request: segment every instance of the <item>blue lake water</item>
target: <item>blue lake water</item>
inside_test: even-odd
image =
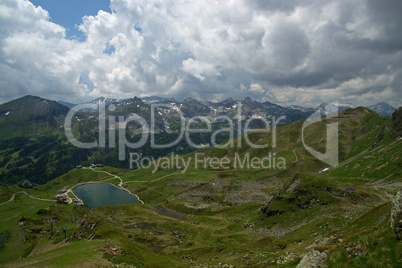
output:
[[[74,194],[83,201],[85,205],[92,208],[96,208],[101,206],[134,203],[141,203],[136,196],[132,195],[127,192],[123,190],[106,183],[94,183],[92,184],[86,184],[78,186],[73,189]]]

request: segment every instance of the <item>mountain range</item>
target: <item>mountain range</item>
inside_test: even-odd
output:
[[[77,148],[67,141],[64,129],[64,124],[67,113],[76,105],[61,102],[57,102],[34,96],[26,96],[0,105],[0,182],[11,184],[23,182],[27,180],[37,183],[43,183],[64,173],[76,165],[93,162],[99,162],[118,167],[128,168],[128,162],[118,161],[117,150],[108,146],[112,139],[107,131],[105,147],[85,149]],[[192,117],[200,117],[191,121],[191,128],[205,128],[205,120],[211,122],[212,131],[223,129],[233,124],[233,133],[221,132],[214,137],[218,143],[227,140],[232,133],[234,137],[245,133],[238,131],[239,122],[244,129],[246,122],[249,129],[265,125],[266,121],[277,120],[279,125],[283,125],[308,118],[317,109],[295,106],[285,107],[269,102],[259,102],[248,97],[241,101],[236,101],[230,98],[220,102],[199,101],[191,97],[180,102],[173,99],[152,96],[148,98],[136,98],[122,99],[98,98],[86,104],[95,106],[75,112],[72,122],[72,131],[77,140],[84,142],[97,141],[99,136],[99,122],[97,105],[102,104],[106,107],[105,114],[106,118],[113,116],[116,120],[121,116],[125,118],[134,115],[138,115],[145,119],[147,125],[151,126],[151,104],[159,104],[154,113],[154,128],[147,131],[154,131],[156,143],[166,144],[177,139],[181,126],[181,118],[177,110],[182,111],[186,125]],[[162,157],[172,152],[182,154],[189,153],[197,149],[182,139],[174,148],[154,149],[148,139],[142,148],[131,151],[138,152],[148,157]],[[130,140],[137,140],[140,134],[146,132],[138,122],[131,122],[126,130],[126,137]],[[194,133],[190,134],[192,141],[199,146],[210,144],[212,132],[210,133]],[[388,115],[395,108],[383,103],[373,106],[384,115]],[[330,106],[341,111],[354,107],[347,104],[337,104]],[[318,109],[322,111],[327,105],[322,103]],[[226,120],[215,120],[219,116]],[[126,155],[130,152],[127,148]]]
[[[133,99],[140,100],[145,104],[166,103],[170,103],[177,106],[183,105],[187,106],[192,104],[196,107],[190,111],[189,117],[197,115],[206,115],[219,113],[223,114],[227,113],[230,114],[231,110],[236,103],[240,102],[250,107],[244,109],[250,116],[254,115],[249,111],[253,110],[256,117],[261,116],[267,116],[288,115],[292,118],[305,114],[311,115],[314,111],[320,107],[324,107],[329,104],[324,103],[315,108],[293,105],[285,107],[267,101],[265,102],[259,102],[247,96],[244,100],[236,100],[229,98],[220,102],[202,101],[191,98],[186,99],[183,101],[178,101],[173,98],[167,98],[155,96],[151,96],[149,97],[120,99],[100,97],[88,102],[83,103],[86,104],[97,104],[101,103],[106,106],[115,103],[127,105],[132,103]],[[381,102],[374,105],[365,107],[383,116],[391,116],[396,109],[396,108],[384,102]],[[345,103],[339,103],[335,104],[340,111],[347,109],[356,108],[357,106]],[[71,109],[77,104],[68,103],[63,101],[58,101],[59,103],[64,105]],[[299,110],[302,114],[298,113]]]
[[[362,267],[398,267],[402,256],[402,245],[398,239],[402,235],[400,221],[402,217],[401,201],[402,163],[402,107],[395,111],[391,117],[384,117],[364,107],[343,110],[335,117],[324,116],[334,108],[323,105],[317,109],[322,114],[322,118],[304,128],[305,120],[298,120],[277,127],[275,135],[255,129],[231,139],[223,140],[221,148],[210,146],[196,150],[181,142],[173,149],[178,159],[189,160],[186,169],[169,151],[154,151],[146,144],[137,152],[145,156],[165,156],[136,169],[125,169],[116,162],[117,156],[113,148],[78,149],[65,140],[63,126],[57,125],[66,113],[66,106],[34,97],[27,97],[7,107],[8,117],[14,113],[14,134],[6,131],[0,137],[1,182],[0,187],[0,265],[7,267],[39,266],[44,267],[66,266],[89,267]],[[51,199],[63,193],[69,198],[73,198],[76,185],[106,183],[135,194],[143,203],[135,203],[101,206],[93,209],[86,206],[56,202]],[[232,100],[214,106],[191,99],[175,104],[187,117],[196,114],[207,117],[224,111],[226,115],[235,117],[237,103]],[[75,112],[72,129],[75,136],[85,142],[97,140],[97,121],[92,111]],[[177,119],[174,109],[161,109],[156,112],[157,142],[168,142],[175,137]],[[325,153],[328,124],[338,126],[338,165],[331,166],[316,158],[307,148]],[[149,115],[150,106],[137,97],[125,102],[114,102],[114,109],[106,108],[106,116]],[[255,112],[263,113],[278,107],[248,99],[242,102],[243,119],[252,118]],[[136,125],[130,125],[127,138],[135,138]],[[108,193],[94,191],[100,199],[108,199]],[[226,166],[216,166],[215,159],[225,159]],[[200,135],[196,141],[202,143],[212,137]],[[251,146],[247,141],[260,145],[269,144],[264,149]],[[152,168],[159,162],[169,163],[164,167]],[[10,108],[18,104],[31,109]],[[220,128],[219,122],[214,122],[212,128]],[[95,168],[90,163],[105,163]],[[194,125],[202,127],[201,121],[195,121]],[[0,131],[7,127],[7,121],[1,126]],[[203,165],[195,159],[202,156]],[[292,107],[303,114],[299,107]],[[165,100],[171,106],[173,100]]]

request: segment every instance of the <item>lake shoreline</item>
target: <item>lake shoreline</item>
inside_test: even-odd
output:
[[[129,194],[130,196],[135,197],[136,201],[139,201],[137,202],[130,202],[125,204],[133,203],[137,203],[144,204],[144,202],[135,194],[131,192],[131,191],[120,186],[117,186],[111,183],[105,182],[84,182],[86,183],[81,183],[69,189],[77,199],[81,201],[82,205],[86,205],[89,206],[81,199],[83,198],[78,197],[77,193],[74,192],[78,187],[86,185],[94,185],[96,184],[101,185],[101,184],[105,185],[109,185],[115,188],[115,189],[122,190]],[[116,204],[110,204],[113,205],[118,205]],[[103,206],[105,205],[100,205]]]

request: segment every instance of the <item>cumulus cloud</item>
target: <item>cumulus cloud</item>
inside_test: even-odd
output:
[[[402,6],[399,0],[377,1],[373,0],[339,1],[298,0],[282,1],[237,0],[233,1],[111,0],[111,13],[99,11],[97,15],[84,17],[79,28],[87,38],[81,42],[66,38],[65,29],[51,22],[47,11],[24,0],[5,0],[0,3],[0,86],[0,99],[5,100],[28,94],[75,102],[100,96],[113,97],[125,97],[153,95],[170,96],[180,99],[188,97],[215,100],[231,97],[239,99],[249,96],[286,105],[295,104],[314,106],[322,102],[340,100],[365,105],[384,100],[395,106],[401,105],[402,58],[402,36],[400,32]]]

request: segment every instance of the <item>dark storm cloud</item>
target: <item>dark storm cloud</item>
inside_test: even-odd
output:
[[[378,29],[379,35],[377,39],[385,44],[401,49],[402,39],[402,35],[400,34],[402,22],[402,18],[401,14],[402,10],[402,1],[396,0],[377,1],[375,0],[367,0],[368,14],[367,16],[372,19],[369,27]]]

